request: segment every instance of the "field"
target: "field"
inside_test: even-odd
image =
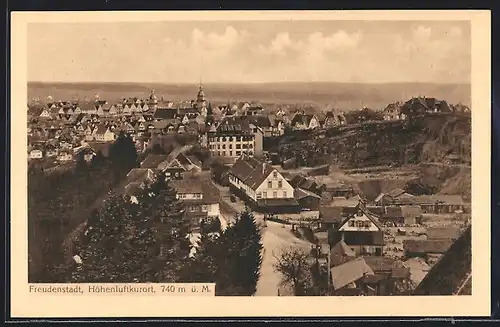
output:
[[[456,103],[461,102],[470,106],[470,85],[460,84],[425,84],[413,83],[379,84],[319,83],[303,83],[239,84],[208,84],[204,86],[206,97],[215,104],[223,104],[228,102],[247,101],[258,101],[267,106],[271,106],[283,104],[310,104],[322,108],[329,105],[338,109],[347,110],[354,108],[359,108],[363,105],[376,109],[383,108],[388,104],[397,101],[406,101],[413,96],[422,95],[444,99],[450,103]],[[198,89],[198,85],[182,84],[143,84],[121,83],[54,83],[28,82],[28,100],[37,97],[43,100],[50,95],[56,100],[72,99],[74,97],[81,99],[94,99],[95,94],[99,94],[100,98],[110,101],[115,101],[128,96],[147,97],[153,88],[158,97],[173,101],[194,99]]]

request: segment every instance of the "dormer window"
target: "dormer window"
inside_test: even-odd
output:
[[[277,171],[274,171],[273,173],[273,177],[276,178],[278,177],[278,175]]]

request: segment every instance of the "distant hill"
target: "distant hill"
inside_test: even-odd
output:
[[[228,101],[246,101],[257,100],[266,105],[270,106],[284,104],[307,103],[322,108],[328,105],[344,110],[359,108],[363,105],[375,109],[383,108],[389,103],[396,101],[404,101],[418,95],[442,99],[452,104],[460,102],[470,107],[471,88],[469,84],[394,83],[386,84],[359,84],[328,82],[305,83],[301,82],[284,83],[226,84],[205,84],[204,88],[207,99],[215,104],[222,104]],[[100,98],[110,101],[115,101],[128,96],[146,97],[153,88],[158,97],[163,97],[167,100],[186,100],[195,98],[199,85],[189,84],[156,84],[122,83],[58,83],[28,82],[28,100],[38,96],[42,100],[50,95],[56,100],[70,99],[74,97],[93,99],[95,94],[99,94]]]

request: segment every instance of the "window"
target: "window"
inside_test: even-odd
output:
[[[236,149],[241,149],[241,144],[236,144]]]
[[[202,198],[202,194],[198,193],[196,193],[195,195],[194,193],[194,198],[197,199],[201,199]]]
[[[217,155],[220,156],[221,154],[221,152],[219,151],[217,151]]]
[[[259,192],[257,194],[257,199],[261,199],[262,198],[262,194],[263,193]]]
[[[365,221],[364,223],[364,227],[369,228],[371,227],[371,222],[369,221]]]
[[[364,221],[356,221],[356,227],[364,227]]]
[[[209,210],[209,206],[207,205],[202,205],[202,211],[204,212],[208,212]]]
[[[273,173],[273,177],[276,178],[278,177],[278,175],[277,171],[274,171]]]
[[[278,188],[282,188],[282,181],[280,181],[282,180],[278,181]]]
[[[283,191],[283,197],[286,198],[287,198],[287,192],[285,191]]]
[[[241,156],[241,151],[236,151],[236,155],[239,156]]]
[[[273,198],[277,198],[277,193],[275,190],[273,193]]]
[[[233,151],[228,152],[230,153],[229,156],[233,156]]]
[[[267,198],[267,192],[263,192],[263,198]]]
[[[268,181],[268,188],[272,188],[272,181]]]
[[[355,226],[355,222],[352,220],[351,219],[348,223],[349,228],[350,227],[354,227]]]
[[[222,151],[222,155],[225,156],[226,156],[226,151]]]
[[[220,150],[221,147],[219,143],[217,146],[217,150],[218,148]]]
[[[229,149],[232,149],[232,144],[229,144]]]
[[[223,137],[221,138],[223,143],[224,142],[226,141],[226,137]]]
[[[224,143],[222,146],[222,149],[226,149],[226,145]]]
[[[242,145],[243,149],[247,149],[248,148],[248,144],[244,144]]]

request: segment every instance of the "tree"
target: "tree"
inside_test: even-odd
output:
[[[280,273],[282,277],[281,285],[291,287],[297,296],[309,295],[313,286],[310,266],[308,259],[308,254],[304,251],[298,248],[289,247],[287,248],[282,248],[278,254],[273,254],[277,262],[273,265],[275,271]]]
[[[188,260],[190,244],[186,237],[189,228],[183,217],[183,209],[176,197],[175,190],[166,185],[164,178],[159,178],[157,182],[150,185],[137,195],[138,203],[131,203],[129,198],[111,193],[102,208],[94,212],[89,219],[81,248],[77,251],[82,259],[82,264],[70,267],[65,275],[66,281],[83,282],[176,282],[182,279],[180,272]]]
[[[231,271],[230,279],[233,286],[241,288],[244,294],[238,294],[252,296],[256,291],[256,287],[260,274],[260,268],[262,261],[262,254],[261,234],[253,215],[248,209],[241,213],[234,224],[226,229],[223,235],[226,239],[229,251],[226,253],[226,257],[232,263],[230,271]]]
[[[218,261],[220,258],[221,253],[220,252],[221,246],[219,239],[220,234],[206,232],[202,230],[201,234],[196,246],[196,252],[193,259],[190,261],[182,275],[185,277],[184,282],[195,282],[216,283],[218,274]]]
[[[113,170],[117,173],[117,177],[121,174],[126,173],[136,166],[137,160],[137,150],[133,141],[130,136],[121,131],[118,137],[113,144],[111,144],[109,151],[109,156]]]
[[[250,296],[255,293],[262,260],[261,255],[262,246],[260,232],[252,214],[247,210],[239,215],[235,223],[230,225],[223,231],[216,233],[207,231],[206,229],[202,230],[201,237],[198,242],[196,253],[188,268],[190,274],[187,281],[206,282],[216,282],[216,295],[221,296]]]

